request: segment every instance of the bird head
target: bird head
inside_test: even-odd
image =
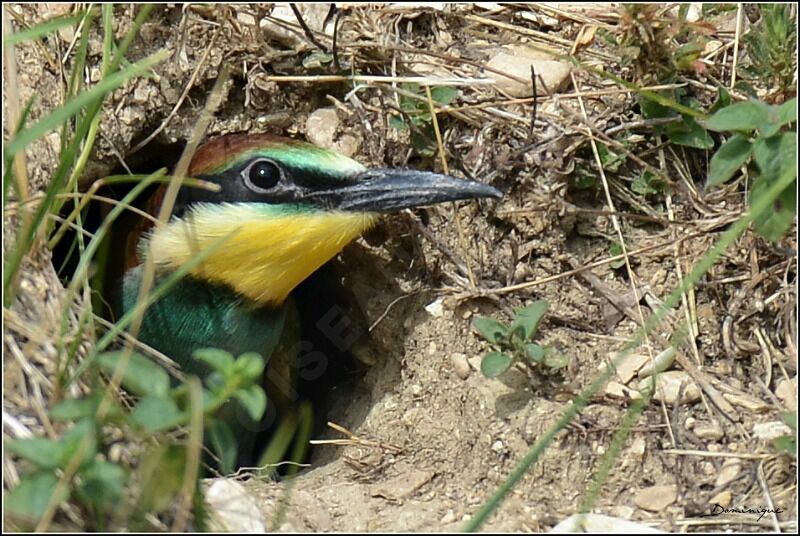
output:
[[[170,222],[154,229],[141,249],[162,269],[175,269],[224,236],[229,236],[191,273],[194,277],[226,285],[260,305],[279,305],[298,284],[376,222],[380,214],[406,208],[458,200],[502,196],[495,188],[481,183],[428,172],[410,170],[368,169],[359,163],[335,152],[304,142],[267,135],[234,135],[213,139],[197,151],[189,167],[189,175],[219,185],[218,191],[181,188]]]

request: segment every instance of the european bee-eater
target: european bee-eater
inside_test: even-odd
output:
[[[133,308],[141,281],[143,256],[150,256],[156,267],[156,284],[174,270],[219,239],[229,235],[211,254],[148,310],[143,319],[139,339],[177,361],[187,373],[207,374],[204,364],[191,357],[194,350],[210,347],[224,349],[235,356],[252,351],[261,354],[271,367],[287,365],[271,358],[286,332],[289,319],[297,316],[288,299],[296,287],[377,221],[380,214],[418,206],[465,199],[502,197],[497,189],[481,183],[423,171],[367,168],[346,156],[303,142],[267,135],[227,135],[208,142],[196,152],[189,168],[189,176],[218,184],[219,192],[182,187],[169,223],[132,236],[137,248],[136,260],[125,273],[122,288],[122,310]],[[271,399],[283,396],[267,391]]]

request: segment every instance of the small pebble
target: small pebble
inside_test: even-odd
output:
[[[719,441],[724,435],[723,430],[715,423],[697,423],[694,427],[694,433],[698,438],[710,441]]]
[[[466,355],[462,353],[453,353],[450,358],[454,370],[457,376],[463,380],[465,380],[469,377],[471,373],[471,369],[467,359]]]
[[[725,486],[734,480],[738,476],[741,471],[742,466],[740,460],[736,458],[727,458],[723,464],[718,473],[715,483],[715,488],[720,488]]]
[[[714,505],[719,505],[724,508],[729,507],[732,502],[732,493],[728,490],[724,490],[713,497],[709,500],[709,504]]]
[[[443,299],[444,298],[440,297],[426,306],[425,305],[425,310],[430,314],[435,317],[439,317],[443,316]]]
[[[660,512],[677,500],[678,489],[676,485],[658,485],[640,490],[634,498],[634,502],[639,508],[653,512]]]
[[[793,412],[797,410],[797,376],[789,380],[785,379],[785,378],[779,381],[775,390],[775,394],[777,397],[783,404],[787,411]]]
[[[653,398],[658,401],[663,401],[669,405],[684,405],[694,403],[700,399],[700,389],[686,372],[682,371],[669,371],[661,373],[656,376],[656,391]],[[649,378],[641,381],[638,386],[640,390],[647,387],[651,381]]]
[[[758,423],[753,426],[753,435],[758,439],[765,442],[768,442],[783,436],[792,435],[792,430],[787,425],[780,421],[770,421],[772,422]]]

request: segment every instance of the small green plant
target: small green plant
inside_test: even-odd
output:
[[[754,221],[756,231],[769,240],[776,241],[788,230],[794,220],[796,213],[797,136],[796,132],[797,110],[795,98],[779,106],[772,106],[760,101],[753,100],[733,104],[720,109],[707,120],[705,126],[712,131],[729,133],[730,137],[719,148],[711,159],[707,187],[712,187],[727,182],[748,162],[754,163],[752,187],[748,201],[750,206],[783,176],[789,175],[795,180],[780,195],[773,205],[773,210],[767,212]]]
[[[614,240],[610,242],[608,250],[610,256],[615,257],[623,254],[623,250],[622,245],[618,240]],[[609,266],[614,269],[618,269],[625,266],[625,259],[623,258],[609,263]]]
[[[797,414],[796,411],[791,413],[785,412],[781,414],[781,420],[792,429],[792,433],[777,438],[773,440],[773,444],[776,450],[782,453],[796,458],[797,448]]]
[[[714,33],[714,28],[703,21],[691,22],[687,20],[688,4],[684,4],[678,9],[677,18],[671,9],[665,9],[663,4],[621,4],[619,8],[619,23],[615,34],[605,30],[598,32],[599,37],[619,55],[621,66],[630,68],[636,83],[641,85],[673,83],[681,73],[696,71],[699,67],[697,62],[703,51],[709,35]]]
[[[646,170],[635,177],[631,185],[631,189],[638,194],[646,196],[646,195],[655,194],[662,192],[666,185],[665,181],[651,172]]]
[[[124,350],[99,354],[95,364],[99,370],[111,378],[119,366],[124,366],[121,385],[136,400],[130,409],[111,397],[104,402],[104,387],[99,383],[94,393],[82,398],[65,400],[51,409],[50,416],[53,421],[75,423],[59,438],[26,438],[7,441],[5,447],[27,462],[29,470],[21,475],[20,482],[6,497],[8,511],[23,522],[37,522],[47,511],[67,501],[80,507],[98,530],[106,529],[119,511],[122,498],[131,492],[130,481],[141,491],[131,507],[131,512],[156,514],[173,507],[184,485],[189,458],[187,441],[178,439],[186,427],[191,428],[193,414],[201,413],[210,448],[219,461],[221,472],[233,472],[237,451],[236,435],[224,417],[232,399],[241,405],[252,419],[259,420],[266,409],[267,397],[259,383],[264,369],[264,360],[256,353],[245,353],[237,359],[223,350],[207,349],[195,352],[195,358],[208,364],[212,368],[199,395],[200,408],[193,407],[190,381],[171,388],[168,374],[158,363],[135,352],[126,359]],[[150,447],[141,455],[141,462],[134,467],[112,461],[111,448],[113,443],[107,433],[112,427],[125,429]],[[73,476],[63,485],[58,485],[65,474]],[[199,486],[194,482],[195,493],[199,495]],[[198,511],[195,507],[195,519],[199,523]],[[108,409],[99,412],[102,404]]]
[[[420,90],[419,84],[403,84],[404,92],[418,95],[414,97],[400,94],[400,104],[401,114],[389,116],[389,125],[393,128],[400,130],[410,130],[410,137],[411,145],[420,156],[431,157],[436,153],[436,140],[432,116],[425,92]],[[437,105],[448,105],[454,100],[458,92],[456,88],[448,86],[431,87],[431,98]]]
[[[548,301],[539,300],[517,311],[515,317],[509,325],[504,325],[495,319],[486,317],[476,317],[473,321],[473,326],[495,349],[484,356],[481,363],[481,370],[485,377],[490,378],[497,377],[516,363],[521,362],[530,366],[543,365],[551,369],[563,368],[567,363],[564,356],[557,354],[550,348],[532,342],[536,334],[540,322],[549,307]]]
[[[797,44],[796,9],[791,3],[758,4],[761,18],[744,37],[748,61],[743,68],[744,74],[749,81],[756,82],[768,89],[767,101],[779,103],[796,94]],[[750,95],[755,93],[749,90]]]
[[[671,109],[643,96],[639,96],[640,107],[643,118],[657,120],[674,118],[674,121],[654,127],[654,133],[665,136],[668,140],[674,144],[697,149],[706,150],[714,148],[714,140],[704,127],[693,117],[687,113],[682,113],[678,115]],[[703,106],[698,101],[687,94],[684,88],[662,92],[663,95],[686,107],[699,112],[703,110]]]

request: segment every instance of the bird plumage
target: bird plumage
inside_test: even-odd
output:
[[[152,227],[145,223],[137,224],[126,241],[129,256],[122,284],[121,310],[125,311],[134,306],[141,279],[143,259],[152,259],[156,269],[156,283],[220,239],[228,237],[163,297],[146,311],[138,338],[176,360],[185,371],[203,376],[209,371],[191,355],[195,350],[207,347],[221,348],[235,355],[255,351],[269,361],[267,376],[273,371],[273,379],[264,381],[285,392],[267,394],[289,407],[297,397],[288,396],[278,380],[287,374],[295,378],[301,364],[292,355],[275,358],[276,348],[290,348],[289,352],[297,352],[297,331],[285,329],[300,316],[289,298],[294,289],[378,220],[380,213],[437,202],[484,197],[500,197],[500,193],[488,185],[425,172],[393,170],[370,170],[352,159],[308,143],[265,135],[227,135],[208,142],[195,153],[188,175],[218,184],[219,192],[182,187],[168,224]],[[153,205],[159,203],[163,188],[153,197]]]

